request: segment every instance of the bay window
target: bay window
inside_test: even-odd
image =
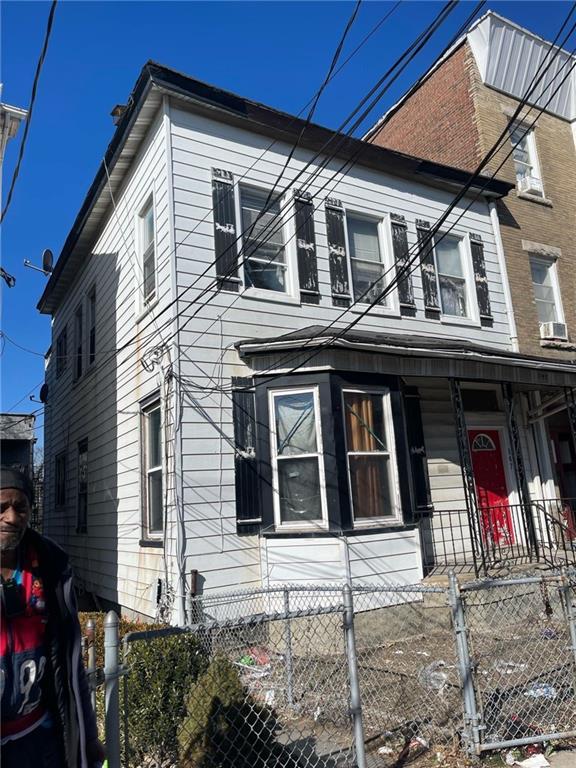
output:
[[[278,525],[299,526],[323,525],[325,517],[324,472],[322,457],[322,440],[319,419],[318,390],[314,389],[271,392],[271,408],[272,458],[275,512]]]
[[[394,436],[388,390],[373,392],[343,390],[343,397],[346,448],[349,482],[353,517],[355,521],[368,521],[379,518],[388,520],[395,519],[399,516],[397,473],[394,445]]]

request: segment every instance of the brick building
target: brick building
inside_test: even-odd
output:
[[[502,134],[505,139],[484,170],[516,184],[516,192],[492,205],[494,217],[498,216],[507,270],[508,291],[512,320],[512,347],[526,354],[575,361],[576,353],[576,60],[574,56],[494,13],[488,11],[378,122],[364,138],[379,145],[474,171]],[[534,430],[540,431],[543,449],[538,461],[551,463],[556,481],[548,492],[576,498],[576,468],[574,392],[566,392],[566,403],[555,396],[534,399],[529,405]]]

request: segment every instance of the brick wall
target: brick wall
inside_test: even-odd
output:
[[[374,143],[441,163],[472,170],[477,167],[479,154],[470,72],[470,66],[474,64],[466,43],[454,52],[400,108],[370,141]]]
[[[522,198],[513,190],[498,205],[502,236],[521,351],[527,354],[574,360],[576,353],[576,182],[576,147],[570,123],[545,113],[538,118],[535,135],[546,198],[544,203]],[[465,43],[437,69],[423,86],[410,97],[372,139],[376,143],[436,161],[472,170],[493,145],[507,125],[511,112],[516,109],[518,101],[483,85],[469,46]],[[522,240],[540,243],[561,249],[562,254],[556,262],[565,319],[572,348],[554,349],[541,343],[529,262],[529,252],[522,247]],[[502,148],[489,164],[485,173],[495,173],[514,184],[516,180],[512,157],[505,159],[512,146],[507,139]],[[532,119],[538,114],[532,110]]]

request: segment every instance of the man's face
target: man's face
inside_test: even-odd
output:
[[[30,515],[30,503],[27,496],[20,490],[7,488],[9,489],[0,489],[0,551],[15,549],[20,542],[27,527]]]

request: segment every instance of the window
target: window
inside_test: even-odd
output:
[[[88,296],[88,319],[89,327],[88,350],[88,365],[92,365],[95,361],[96,347],[96,290],[94,286],[91,290]]]
[[[472,446],[472,451],[476,452],[491,451],[495,451],[496,449],[495,445],[492,439],[487,435],[482,433],[475,436]]]
[[[163,447],[162,430],[161,405],[160,399],[157,399],[142,408],[142,444],[143,466],[143,508],[145,529],[147,534],[161,534],[164,527],[164,518],[162,452]]]
[[[88,490],[88,439],[83,439],[78,444],[78,458],[77,517],[77,533],[87,533],[87,512]]]
[[[530,263],[532,280],[539,322],[541,323],[556,322],[563,322],[563,318],[559,310],[559,299],[555,271],[555,263],[547,260],[534,257],[530,257]]]
[[[271,393],[272,437],[272,457],[275,505],[277,522],[281,525],[323,525],[325,514],[323,464],[321,459],[322,445],[319,421],[318,393],[316,389],[275,392]]]
[[[519,192],[526,192],[540,196],[543,196],[543,188],[537,158],[534,134],[533,130],[529,130],[521,124],[516,124],[511,130],[510,134],[513,149],[512,152]]]
[[[75,312],[74,329],[74,379],[77,380],[82,376],[83,364],[83,309],[82,305],[79,305]]]
[[[155,230],[153,201],[149,200],[140,214],[139,218],[140,236],[140,247],[142,264],[143,280],[143,301],[144,305],[150,304],[156,296],[156,271],[155,248]]]
[[[281,211],[279,201],[268,205],[267,211],[259,218],[268,198],[268,192],[241,186],[240,195],[241,217],[242,221],[245,280],[246,287],[279,292],[287,292],[287,267],[283,228],[281,222]]]
[[[379,222],[365,218],[348,215],[346,216],[354,296],[354,300],[363,303],[374,303],[385,287],[384,279],[385,269],[381,253],[379,233]],[[385,298],[378,303],[386,304]]]
[[[66,504],[66,453],[61,453],[55,457],[55,506],[58,508],[64,507]]]
[[[65,371],[67,363],[67,327],[66,325],[57,338],[56,345],[56,377],[59,378]]]
[[[372,393],[344,390],[343,395],[347,458],[353,517],[355,521],[368,521],[379,518],[396,520],[399,516],[399,509],[397,485],[397,472],[394,448],[394,437],[388,391]]]
[[[435,242],[435,252],[438,281],[442,314],[457,317],[469,317],[469,312],[467,294],[467,285],[464,260],[462,250],[462,244],[459,238],[446,234]]]

